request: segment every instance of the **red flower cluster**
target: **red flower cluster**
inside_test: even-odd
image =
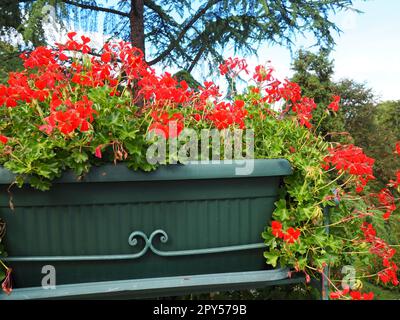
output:
[[[279,99],[283,99],[288,102],[290,102],[295,105],[296,103],[300,102],[302,98],[301,93],[301,87],[296,83],[286,80],[283,85],[283,86],[278,89],[279,96],[278,94]]]
[[[400,140],[398,143],[397,141],[395,148],[396,148],[395,151],[400,157]]]
[[[272,235],[275,237],[279,238],[283,238],[282,225],[280,222],[276,221],[272,221],[271,225],[272,231]]]
[[[252,92],[261,95],[261,97],[253,102],[254,104],[267,103],[273,103],[278,102],[282,99],[286,101],[286,109],[281,113],[284,114],[291,110],[296,114],[300,124],[310,128],[312,127],[311,123],[312,113],[317,107],[313,99],[301,96],[301,89],[299,85],[286,79],[283,83],[273,76],[273,68],[261,65],[256,66],[253,78],[257,83],[257,87],[252,89]],[[247,64],[245,60],[236,58],[234,59],[230,58],[223,63],[219,67],[221,75],[224,75],[230,72],[232,76],[236,76],[240,72],[244,70],[247,74]],[[340,97],[336,96],[334,98],[334,102],[331,106],[333,109],[337,109]],[[262,96],[262,89],[267,94]]]
[[[385,241],[380,238],[376,237],[376,231],[370,223],[364,222],[361,228],[362,232],[364,233],[365,241],[371,245],[370,250],[371,253],[382,259],[382,262],[384,269],[378,273],[378,277],[383,283],[387,283],[391,282],[396,287],[399,283],[397,276],[397,272],[398,268],[394,262],[390,261],[396,253],[396,250],[390,247]]]
[[[186,82],[182,80],[179,84],[178,81],[172,77],[172,75],[166,72],[161,77],[157,76],[154,72],[149,72],[141,78],[138,84],[141,88],[139,92],[145,99],[149,100],[151,99],[153,103],[153,107],[162,107],[171,103],[175,106],[181,105],[192,101],[193,93],[191,90],[188,90],[188,86]]]
[[[376,235],[376,231],[372,225],[372,224],[365,222],[364,222],[361,228],[361,229],[364,234],[364,236],[368,243],[369,242],[373,242],[375,239]]]
[[[372,194],[372,195],[377,197],[380,203],[386,211],[383,217],[385,220],[389,219],[392,213],[392,212],[396,210],[395,199],[391,192],[387,188],[383,188],[378,194]]]
[[[291,110],[296,113],[298,119],[301,125],[305,125],[307,128],[311,128],[312,126],[310,122],[312,118],[312,113],[317,107],[313,99],[306,97],[301,97],[301,90],[300,86],[296,83],[286,80],[283,84],[269,75],[268,79],[270,80],[265,90],[267,95],[261,100],[268,103],[273,103],[278,102],[282,99],[286,101],[287,106],[283,113],[284,114]]]
[[[199,94],[200,101],[204,104],[200,107],[202,110],[202,106],[203,108],[205,102],[210,99],[220,97],[221,95],[219,91],[219,87],[214,84],[214,83],[210,81],[206,81],[205,80],[203,88],[202,86],[199,86],[200,96]]]
[[[282,98],[281,93],[281,82],[275,78],[271,78],[271,79],[267,84],[265,87],[266,96],[261,99],[262,102],[271,103],[279,102]]]
[[[244,72],[248,73],[247,67],[248,67],[247,63],[245,59],[235,58],[229,58],[226,60],[219,66],[220,74],[223,75],[230,73],[231,77],[234,77],[238,75],[241,71],[246,71]]]
[[[332,110],[333,112],[337,112],[339,109],[339,104],[341,99],[340,96],[335,95],[334,97],[333,95],[333,102],[332,102],[328,105],[328,109]]]
[[[271,225],[272,231],[272,235],[276,237],[276,238],[280,238],[287,242],[291,244],[297,241],[300,236],[301,233],[299,229],[295,229],[292,227],[288,228],[285,233],[282,228],[282,224],[281,223],[277,221],[273,221]]]
[[[373,292],[366,293],[362,293],[359,291],[352,291],[348,288],[345,288],[345,289],[330,293],[330,298],[334,300],[340,299],[343,298],[347,298],[353,300],[373,300],[374,296]]]
[[[82,43],[79,43],[74,40],[74,39],[77,34],[76,32],[69,32],[67,35],[69,39],[64,47],[68,50],[76,51],[80,51],[85,54],[90,52],[91,50],[91,48],[87,45],[91,40],[90,38],[83,36],[81,36]]]
[[[92,109],[92,101],[88,100],[87,96],[83,96],[82,100],[73,103],[69,100],[65,101],[64,104],[67,108],[65,111],[57,110],[52,110],[50,116],[45,118],[46,124],[41,126],[39,129],[47,133],[47,134],[51,134],[56,127],[63,135],[67,135],[73,132],[79,128],[81,132],[89,131],[89,123],[93,122],[93,115],[97,112]]]
[[[215,105],[215,107],[207,114],[207,119],[211,120],[216,128],[220,130],[227,128],[231,126],[235,125],[242,129],[246,128],[245,127],[245,119],[248,113],[246,109],[245,110],[245,105],[244,101],[240,100],[236,100],[233,104],[229,103],[221,102]]]
[[[292,110],[297,113],[297,116],[301,125],[305,125],[307,128],[311,128],[312,126],[310,122],[312,118],[312,113],[315,108],[316,110],[316,105],[313,99],[305,97],[298,101],[299,102],[294,103]]]
[[[385,284],[390,282],[393,284],[392,285],[396,286],[400,283],[397,277],[397,273],[398,269],[397,265],[393,262],[387,259],[383,259],[383,265],[385,269],[379,272],[378,275],[379,279]]]
[[[362,192],[369,180],[376,179],[373,175],[373,167],[375,160],[369,157],[364,154],[362,149],[351,144],[352,145],[340,145],[336,147],[332,148],[328,150],[330,154],[324,160],[323,168],[328,170],[332,164],[340,173],[344,171],[358,178],[356,190],[358,192]]]
[[[166,139],[170,138],[174,138],[178,136],[182,131],[184,129],[183,116],[181,113],[176,113],[170,116],[166,111],[160,115],[155,111],[150,114],[154,121],[149,127],[149,131],[158,130],[164,134]]]
[[[291,227],[287,229],[286,233],[283,234],[283,239],[288,243],[293,243],[299,238],[300,234],[301,234],[299,229],[295,229]]]
[[[92,50],[87,46],[91,39],[84,36],[81,37],[82,42],[78,42],[73,39],[77,34],[73,32],[68,34],[68,41],[64,44],[57,44],[58,49],[54,50],[43,47],[38,47],[28,55],[23,53],[21,57],[24,61],[25,70],[17,73],[11,73],[8,82],[8,86],[0,85],[0,106],[15,107],[21,102],[34,106],[33,101],[46,102],[50,108],[42,110],[39,115],[45,123],[39,129],[50,135],[56,127],[63,135],[68,135],[78,129],[82,132],[89,130],[90,125],[93,121],[93,116],[96,112],[92,108],[92,103],[84,94],[80,100],[73,102],[79,94],[79,88],[87,86],[92,87],[108,85],[112,88],[118,84],[114,67],[95,57],[91,57],[91,63],[87,65],[74,61],[64,64],[63,62],[70,59],[64,52],[72,50],[87,53]],[[74,83],[79,87],[70,87]],[[123,42],[119,46],[123,46]]]
[[[266,67],[262,65],[259,65],[255,67],[255,71],[253,75],[253,79],[257,82],[271,81],[273,78],[272,74],[273,70],[272,68],[266,68]]]

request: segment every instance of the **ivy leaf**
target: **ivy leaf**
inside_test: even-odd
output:
[[[264,252],[264,256],[267,260],[267,264],[269,264],[273,266],[274,267],[276,267],[277,263],[278,260],[280,255],[279,251],[275,250],[267,252]]]
[[[51,183],[52,182],[41,179],[36,176],[32,176],[30,180],[29,181],[30,185],[34,188],[38,189],[42,191],[46,191],[50,189]]]
[[[303,257],[297,260],[297,262],[298,266],[300,270],[304,270],[306,268],[307,264],[307,259],[304,257]]]
[[[269,247],[272,249],[274,249],[277,245],[276,238],[270,233],[266,231],[265,230],[262,234],[262,238],[264,239],[264,243]]]
[[[280,199],[279,201],[275,202],[276,209],[274,212],[274,217],[278,219],[276,220],[282,221],[286,221],[290,219],[290,216],[289,211],[286,207],[286,200],[284,199]]]
[[[300,219],[301,220],[306,220],[314,218],[315,214],[315,207],[311,206],[307,207],[302,207],[298,208],[298,216]]]
[[[87,153],[83,151],[75,150],[74,150],[71,155],[72,159],[77,163],[82,163],[88,160],[88,158],[89,158]]]
[[[307,251],[307,245],[304,244],[303,241],[299,241],[301,242],[296,242],[292,244],[292,249],[297,252],[301,254],[302,255],[306,253]]]
[[[55,163],[44,163],[40,164],[40,167],[38,167],[37,172],[37,174],[44,177],[48,179],[52,179],[56,176],[57,176],[59,172],[58,163],[54,162]]]
[[[313,234],[313,243],[315,243],[322,247],[323,247],[327,244],[326,243],[328,236],[325,231],[325,230],[321,228]]]

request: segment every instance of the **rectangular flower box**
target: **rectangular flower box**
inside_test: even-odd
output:
[[[55,267],[57,288],[67,285],[121,281],[200,275],[260,271],[269,270],[263,255],[264,246],[261,234],[264,228],[270,221],[282,177],[291,174],[290,164],[284,159],[254,160],[254,171],[249,175],[235,175],[237,165],[220,162],[206,164],[198,163],[162,166],[156,171],[149,173],[131,171],[124,164],[95,167],[79,182],[72,173],[67,173],[53,184],[50,191],[44,192],[27,187],[20,189],[13,187],[9,194],[7,190],[14,176],[4,168],[0,168],[0,217],[6,224],[6,234],[4,241],[9,257],[5,260],[12,269],[14,291],[10,297],[22,288],[42,288],[43,266],[49,265]],[[280,271],[273,279],[285,278],[287,274]],[[10,194],[15,210],[9,208]]]

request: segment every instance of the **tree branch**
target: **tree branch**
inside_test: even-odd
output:
[[[197,12],[188,22],[183,28],[174,41],[171,41],[169,45],[166,50],[165,50],[156,58],[148,62],[149,66],[157,63],[161,61],[175,49],[177,43],[182,40],[185,35],[190,29],[198,20],[203,15],[213,6],[219,2],[223,1],[221,0],[210,0],[207,4],[197,11]]]
[[[162,20],[165,20],[172,25],[177,26],[178,26],[174,19],[173,19],[167,14],[163,11],[162,7],[158,5],[154,2],[151,0],[144,0],[144,5],[148,8],[155,12]]]
[[[188,69],[186,70],[190,73],[191,73],[193,69],[198,62],[205,51],[206,47],[204,44],[199,50],[195,57],[191,63]]]
[[[60,2],[62,2],[68,5],[70,5],[86,9],[103,12],[119,15],[125,17],[129,17],[129,13],[127,13],[117,10],[109,8],[101,7],[98,6],[81,3],[75,1],[65,0],[60,0]]]

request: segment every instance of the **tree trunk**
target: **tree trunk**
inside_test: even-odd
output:
[[[144,0],[131,0],[131,8],[129,16],[130,20],[131,38],[131,42],[133,46],[139,48],[145,54],[144,30]]]
[[[145,60],[145,52],[144,29],[144,0],[131,0],[131,9],[129,14],[130,24],[130,29],[131,33],[130,35],[132,46],[138,48],[142,51],[144,55]],[[139,107],[139,114],[144,104],[143,98],[138,92],[139,88],[136,80],[132,84],[132,90],[134,97],[135,105]]]

